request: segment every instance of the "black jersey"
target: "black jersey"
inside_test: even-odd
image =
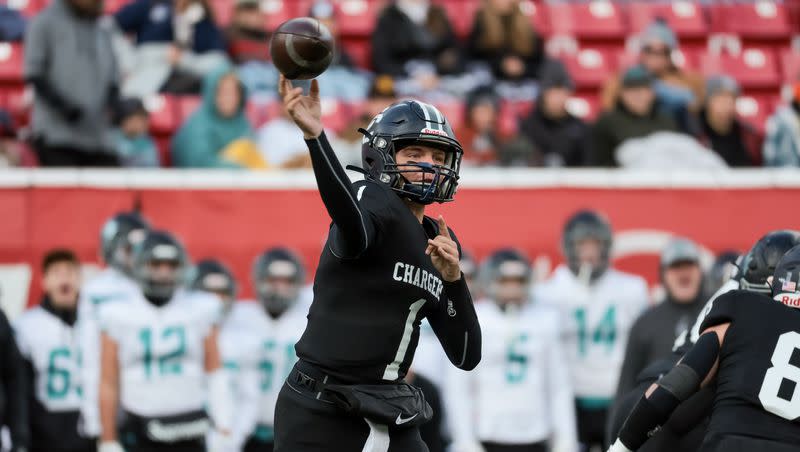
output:
[[[404,377],[412,360],[418,341],[420,321],[426,316],[452,362],[460,367],[473,368],[480,359],[480,330],[464,278],[453,283],[445,282],[425,252],[428,240],[439,234],[437,222],[426,216],[421,224],[397,194],[384,184],[368,180],[351,184],[342,174],[323,134],[319,139],[308,141],[321,195],[333,222],[315,277],[313,302],[309,312],[307,328],[296,347],[298,357],[319,367],[334,377],[353,382],[396,381]]]
[[[702,323],[701,330],[730,321],[719,355],[719,366],[716,379],[717,389],[706,442],[711,442],[728,435],[735,435],[800,445],[800,310],[785,305],[757,293],[736,290],[725,294],[714,301],[710,311]]]

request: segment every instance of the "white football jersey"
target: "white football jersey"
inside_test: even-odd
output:
[[[38,401],[50,412],[79,411],[81,407],[82,391],[80,364],[81,360],[76,329],[65,323],[40,306],[31,309],[21,314],[14,325],[16,341],[22,355],[33,364],[35,375],[35,387],[33,391]]]
[[[205,340],[221,319],[222,303],[216,296],[207,293],[179,290],[165,306],[158,307],[150,303],[140,293],[136,298],[104,305],[100,308],[99,319],[101,330],[117,343],[120,375],[120,405],[122,409],[143,417],[165,416],[203,409],[206,404]]]
[[[420,332],[418,345],[416,349],[411,367],[414,373],[420,374],[431,381],[441,390],[445,381],[445,376],[447,368],[452,366],[438,338],[427,320],[423,319],[420,325]]]
[[[565,265],[561,265],[555,271],[552,277],[534,288],[534,298],[536,302],[556,307],[560,311],[564,328],[564,347],[572,375],[573,389],[577,398],[595,400],[601,405],[607,405],[615,394],[631,326],[648,305],[648,289],[645,279],[610,268],[589,286],[580,281]]]
[[[258,412],[255,420],[257,424],[270,427],[274,424],[274,411],[278,395],[286,378],[297,360],[294,346],[299,340],[306,326],[309,305],[299,300],[277,319],[273,319],[257,301],[237,302],[223,325],[220,335],[221,353],[227,369],[237,369],[234,383],[240,394],[248,394],[253,391],[244,387],[256,382],[260,396],[258,403]],[[239,426],[237,430],[245,429]]]
[[[478,442],[494,442],[512,445],[528,444],[549,440],[560,446],[558,450],[577,451],[573,393],[569,381],[569,371],[562,352],[561,339],[560,315],[555,309],[530,303],[515,310],[502,311],[495,302],[485,301],[475,305],[482,332],[482,360],[477,368],[469,373],[448,365],[444,396],[455,444],[466,444]]]
[[[135,282],[114,268],[108,267],[82,286],[79,299],[77,328],[82,359],[83,402],[81,408],[81,414],[85,431],[91,436],[98,436],[100,432],[99,405],[98,393],[100,373],[99,363],[100,357],[100,332],[98,322],[98,311],[100,306],[117,301],[138,297],[139,289]]]

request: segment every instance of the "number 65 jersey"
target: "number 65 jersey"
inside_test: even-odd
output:
[[[701,327],[701,332],[710,327],[730,322],[719,355],[719,366],[716,378],[717,384],[716,397],[705,443],[713,443],[722,437],[731,435],[744,436],[790,444],[796,446],[800,443],[800,317],[800,298],[787,294],[777,295],[778,301],[772,300],[768,296],[740,290],[736,290],[722,295],[714,301]],[[780,302],[781,297],[786,297],[787,306]]]
[[[99,314],[100,329],[117,343],[120,381],[120,404],[122,409],[142,417],[152,417],[179,414],[203,409],[206,403],[205,340],[221,317],[222,304],[216,296],[205,293],[179,290],[168,303],[160,307],[151,304],[140,294],[128,300],[101,306]]]

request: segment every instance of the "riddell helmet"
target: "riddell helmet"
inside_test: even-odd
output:
[[[773,275],[779,262],[787,251],[800,244],[800,232],[792,230],[780,230],[770,232],[761,238],[750,250],[743,259],[740,267],[739,280],[741,289],[766,294],[770,294],[772,290],[767,281],[768,277]]]
[[[502,248],[489,255],[483,263],[479,272],[479,278],[487,296],[496,302],[503,304],[507,299],[514,298],[522,301],[527,298],[532,277],[532,268],[529,260],[519,251],[509,248]],[[499,284],[500,280],[505,278],[519,279],[523,282],[519,293],[514,289],[513,294]]]
[[[205,259],[197,262],[193,270],[189,285],[191,289],[216,293],[221,294],[231,300],[235,299],[238,287],[235,279],[231,271],[221,262],[215,259]]]
[[[795,246],[786,253],[780,260],[776,268],[773,276],[771,293],[775,300],[779,301],[796,308],[800,307],[800,246]]]
[[[185,283],[189,264],[189,259],[184,247],[177,238],[168,232],[150,230],[143,241],[135,245],[133,255],[133,276],[147,299],[157,305],[161,305],[169,301],[177,289]],[[175,268],[173,274],[165,278],[153,273],[150,265],[164,262],[171,263]]]
[[[252,277],[257,298],[271,315],[278,316],[299,299],[301,289],[305,279],[305,268],[299,256],[286,248],[276,247],[267,250],[257,257],[253,265]],[[266,280],[270,278],[287,278],[290,284],[288,290],[282,290],[275,287]]]
[[[444,116],[436,107],[419,101],[410,100],[393,104],[372,119],[366,130],[358,129],[364,136],[362,143],[362,157],[363,169],[367,178],[386,184],[402,197],[424,205],[436,202],[442,203],[452,201],[456,191],[463,152],[462,146],[457,140],[449,123]],[[416,143],[437,148],[445,151],[445,164],[413,163],[398,165],[395,159],[396,152],[412,143]],[[415,172],[433,174],[432,182],[411,183],[405,176]]]
[[[134,246],[142,241],[150,227],[146,220],[136,212],[116,214],[105,222],[101,230],[100,237],[102,257],[106,264],[128,275],[132,273],[131,265],[132,265],[131,253]]]
[[[581,210],[572,215],[565,224],[562,236],[562,251],[566,259],[568,266],[574,275],[579,275],[581,270],[577,247],[578,242],[585,239],[595,239],[601,243],[601,261],[599,267],[591,269],[590,279],[595,281],[608,269],[613,236],[610,224],[600,213],[589,210]]]

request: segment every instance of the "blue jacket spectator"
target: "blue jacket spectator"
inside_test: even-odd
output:
[[[18,11],[5,5],[0,5],[0,42],[7,42],[20,41],[23,39],[26,25],[26,20]]]
[[[186,0],[135,0],[118,11],[115,15],[115,19],[119,27],[127,33],[134,33],[137,44],[148,43],[173,42],[196,53],[203,53],[214,50],[226,51],[223,35],[214,22],[210,9],[204,1]],[[186,12],[195,5],[200,6],[193,15],[192,26],[185,30],[176,19],[175,11]]]

